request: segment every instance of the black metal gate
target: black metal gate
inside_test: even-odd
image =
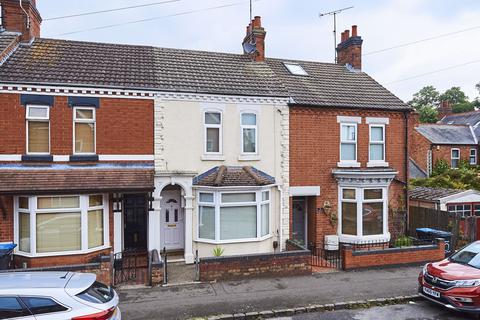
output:
[[[317,245],[311,245],[307,248],[311,251],[312,267],[342,269],[342,251],[340,245],[337,250],[327,250],[322,242],[321,244]]]
[[[148,267],[148,253],[144,250],[127,250],[122,252],[115,254],[114,259],[114,285],[125,284],[139,284],[145,281],[145,279]]]

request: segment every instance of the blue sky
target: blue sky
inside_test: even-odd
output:
[[[376,54],[366,55],[363,60],[363,70],[404,100],[409,100],[412,94],[425,85],[434,85],[441,91],[453,86],[460,86],[471,99],[479,95],[474,86],[480,81],[480,61],[472,63],[480,58],[480,44],[477,40],[480,36],[480,1],[474,0],[310,0],[259,0],[254,3],[254,14],[262,16],[263,24],[267,31],[267,56],[333,62],[332,18],[318,18],[318,13],[350,6],[355,8],[338,15],[338,30],[341,31],[356,23],[364,40],[363,52],[367,53],[405,43],[478,26],[478,28],[446,37]],[[240,53],[242,39],[249,19],[248,0],[180,0],[170,3],[148,7],[61,20],[44,21],[42,28],[42,37],[105,42],[147,45]],[[43,19],[72,14],[156,2],[160,0],[36,0]],[[225,5],[239,2],[236,6],[104,29],[70,34],[66,33],[102,26],[175,14],[187,11]],[[461,64],[472,62],[464,66],[404,81],[400,80]]]

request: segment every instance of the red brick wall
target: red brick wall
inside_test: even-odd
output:
[[[97,154],[154,154],[154,119],[153,100],[110,98],[100,98],[100,107],[96,112],[96,140]],[[25,106],[20,106],[20,94],[1,94],[0,99],[0,154],[26,154],[26,131]],[[57,96],[50,113],[51,155],[71,155],[73,151],[73,109],[68,106],[68,98],[64,96]]]
[[[343,258],[343,270],[349,270],[373,267],[386,266],[417,264],[434,261],[439,261],[445,259],[445,244],[443,240],[436,245],[424,247],[393,248],[382,250],[360,251],[354,252],[351,247],[346,247],[342,250]]]
[[[32,258],[15,255],[14,261],[17,268],[21,268],[26,261],[28,268],[49,267],[67,265],[72,265],[89,263],[97,259],[102,256],[109,255],[112,249],[105,249],[103,250],[97,251],[86,254],[75,255],[71,255],[48,257],[38,257]]]
[[[260,277],[289,276],[307,275],[311,273],[311,255],[309,251],[293,251],[271,254],[259,254],[239,256],[215,257],[202,259],[200,263],[200,281],[206,281],[240,279]]]
[[[22,32],[22,41],[29,41],[35,37],[40,37],[40,30],[41,18],[37,10],[34,9],[35,5],[32,1],[32,5],[26,1],[23,4],[24,8],[28,13],[30,17],[30,29],[26,29],[26,19],[25,15],[23,11],[19,5],[19,1],[13,0],[0,0],[3,7],[3,24],[6,30],[9,31]]]
[[[432,143],[428,140],[416,130],[414,128],[410,128],[412,133],[411,136],[410,149],[410,153],[409,155],[422,170],[428,173],[428,149],[429,151]]]
[[[451,149],[456,148],[460,149],[460,158],[465,161],[469,161],[470,153],[470,149],[477,149],[477,164],[478,162],[478,146],[474,145],[434,145],[432,152],[432,161],[433,167],[439,160],[443,159],[447,161],[447,163],[451,165]]]
[[[337,116],[362,116],[362,123],[358,125],[357,156],[362,168],[366,168],[369,155],[369,126],[366,122],[366,117],[381,117],[390,119],[390,123],[386,127],[386,159],[390,167],[398,171],[397,179],[403,182],[407,181],[407,174],[405,170],[405,138],[406,128],[403,112],[351,110],[298,107],[291,107],[290,112],[290,186],[321,186],[321,195],[317,197],[315,202],[316,208],[315,222],[309,221],[316,224],[316,239],[310,241],[318,243],[323,241],[325,235],[336,234],[336,222],[333,227],[330,220],[322,210],[328,202],[331,206],[331,211],[338,213],[338,185],[332,174],[332,170],[336,168],[339,161],[340,139],[340,125],[337,121]],[[404,205],[404,184],[394,180],[390,186],[389,195],[390,207],[395,210]]]

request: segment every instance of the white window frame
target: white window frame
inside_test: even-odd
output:
[[[199,189],[197,192],[197,210],[198,214],[197,225],[197,233],[195,241],[200,242],[214,244],[242,243],[249,242],[256,242],[263,241],[272,237],[272,193],[270,188],[263,188],[254,190],[250,189],[234,190],[227,190],[223,189],[220,191],[214,191],[210,189]],[[258,235],[254,238],[232,239],[226,240],[221,240],[220,237],[221,232],[220,227],[220,208],[225,207],[238,207],[240,206],[256,206],[257,210],[257,223],[256,230]],[[200,208],[201,206],[215,207],[215,239],[206,239],[200,238]],[[246,193],[255,193],[255,202],[235,202],[222,203],[222,194],[243,194]],[[261,206],[268,203],[269,205],[269,219],[268,234],[264,236],[261,236]],[[200,202],[200,195],[201,193],[213,194],[214,198],[214,202]],[[269,192],[268,200],[262,201],[262,196],[263,192]]]
[[[471,148],[470,150],[470,154],[469,161],[470,165],[476,165],[477,163],[477,149],[475,148]],[[473,161],[472,162],[472,157],[475,160]],[[473,150],[473,154],[472,152]]]
[[[358,123],[354,122],[341,122],[340,125],[340,134],[339,155],[339,160],[340,160],[338,164],[339,167],[360,167],[360,163],[358,161]],[[355,159],[353,160],[343,160],[342,157],[342,144],[354,144],[355,146]],[[355,139],[353,143],[351,140],[343,140],[342,135],[343,127],[349,127],[352,126],[355,128]]]
[[[451,168],[458,168],[460,164],[461,154],[461,152],[459,148],[451,148],[451,164],[450,162]],[[458,160],[458,164],[457,167],[455,167],[453,166],[453,162],[454,160]],[[458,157],[455,157],[454,159],[453,155],[454,151],[458,151]]]
[[[29,213],[30,217],[30,253],[20,251],[19,246],[16,247],[15,254],[28,257],[44,257],[85,254],[110,248],[109,213],[109,200],[107,194],[102,194],[103,206],[89,207],[89,196],[99,195],[100,194],[80,195],[53,195],[31,196],[16,196],[14,199],[15,212],[14,217],[14,239],[15,243],[19,243],[19,212],[25,213]],[[52,213],[56,213],[81,212],[81,250],[55,252],[37,253],[36,242],[36,212],[41,213],[45,212]],[[103,208],[103,245],[88,249],[88,211],[99,209]],[[44,197],[59,197],[79,197],[80,207],[76,208],[42,209],[37,209],[37,199]],[[28,197],[29,209],[19,209],[19,197]]]
[[[385,124],[369,124],[369,153],[368,151],[369,160],[367,164],[367,167],[385,167],[389,165],[386,161],[386,128]],[[383,149],[383,160],[375,160],[371,159],[371,149],[372,145],[382,145]],[[382,132],[383,136],[381,141],[376,141],[372,140],[372,129],[374,128],[382,128]]]
[[[29,155],[49,155],[51,152],[51,136],[50,113],[50,106],[46,105],[40,105],[32,104],[26,106],[26,112],[25,116],[26,120],[26,154]],[[29,152],[29,124],[30,120],[32,122],[47,122],[48,124],[48,152]],[[45,117],[33,117],[29,116],[30,107],[31,108],[39,108],[46,109],[47,111],[47,116]]]
[[[223,155],[223,113],[221,110],[215,109],[206,109],[203,113],[204,134],[204,155],[208,156],[211,155],[215,156],[219,156]],[[219,151],[217,152],[208,152],[207,149],[207,129],[209,128],[215,128],[219,129]],[[205,121],[205,117],[207,113],[216,113],[220,114],[220,124],[207,124]]]
[[[95,155],[96,153],[96,136],[97,132],[96,125],[96,108],[94,107],[85,107],[75,106],[77,107],[73,107],[73,154],[76,155]],[[94,128],[94,151],[92,152],[77,152],[76,150],[75,129],[76,123],[82,123],[93,124]],[[93,119],[78,119],[76,118],[76,114],[77,110],[88,110],[92,111],[92,113]]]
[[[383,241],[388,242],[390,239],[390,234],[388,228],[388,187],[384,186],[370,186],[362,187],[345,185],[345,186],[338,186],[338,234],[341,242],[352,243],[366,241]],[[363,203],[377,203],[382,201],[383,205],[383,230],[382,234],[374,235],[363,235]],[[342,202],[357,203],[357,235],[342,234]],[[364,190],[377,190],[382,189],[382,199],[364,199]],[[355,200],[351,199],[343,200],[343,189],[355,189]]]
[[[258,148],[259,150],[258,143],[258,113],[253,111],[247,111],[247,110],[240,113],[240,135],[241,147],[240,145],[241,151],[241,155],[258,155]],[[244,129],[254,129],[255,131],[255,151],[253,152],[245,152],[244,149],[244,135],[243,133]],[[243,125],[242,122],[242,116],[245,114],[254,114],[255,116],[255,125]]]

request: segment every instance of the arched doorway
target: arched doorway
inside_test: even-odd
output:
[[[183,251],[185,246],[185,216],[182,192],[182,188],[178,185],[167,185],[161,192],[161,202],[160,206],[161,210],[160,216],[161,222],[160,229],[161,237],[161,248],[165,248],[170,251]]]

